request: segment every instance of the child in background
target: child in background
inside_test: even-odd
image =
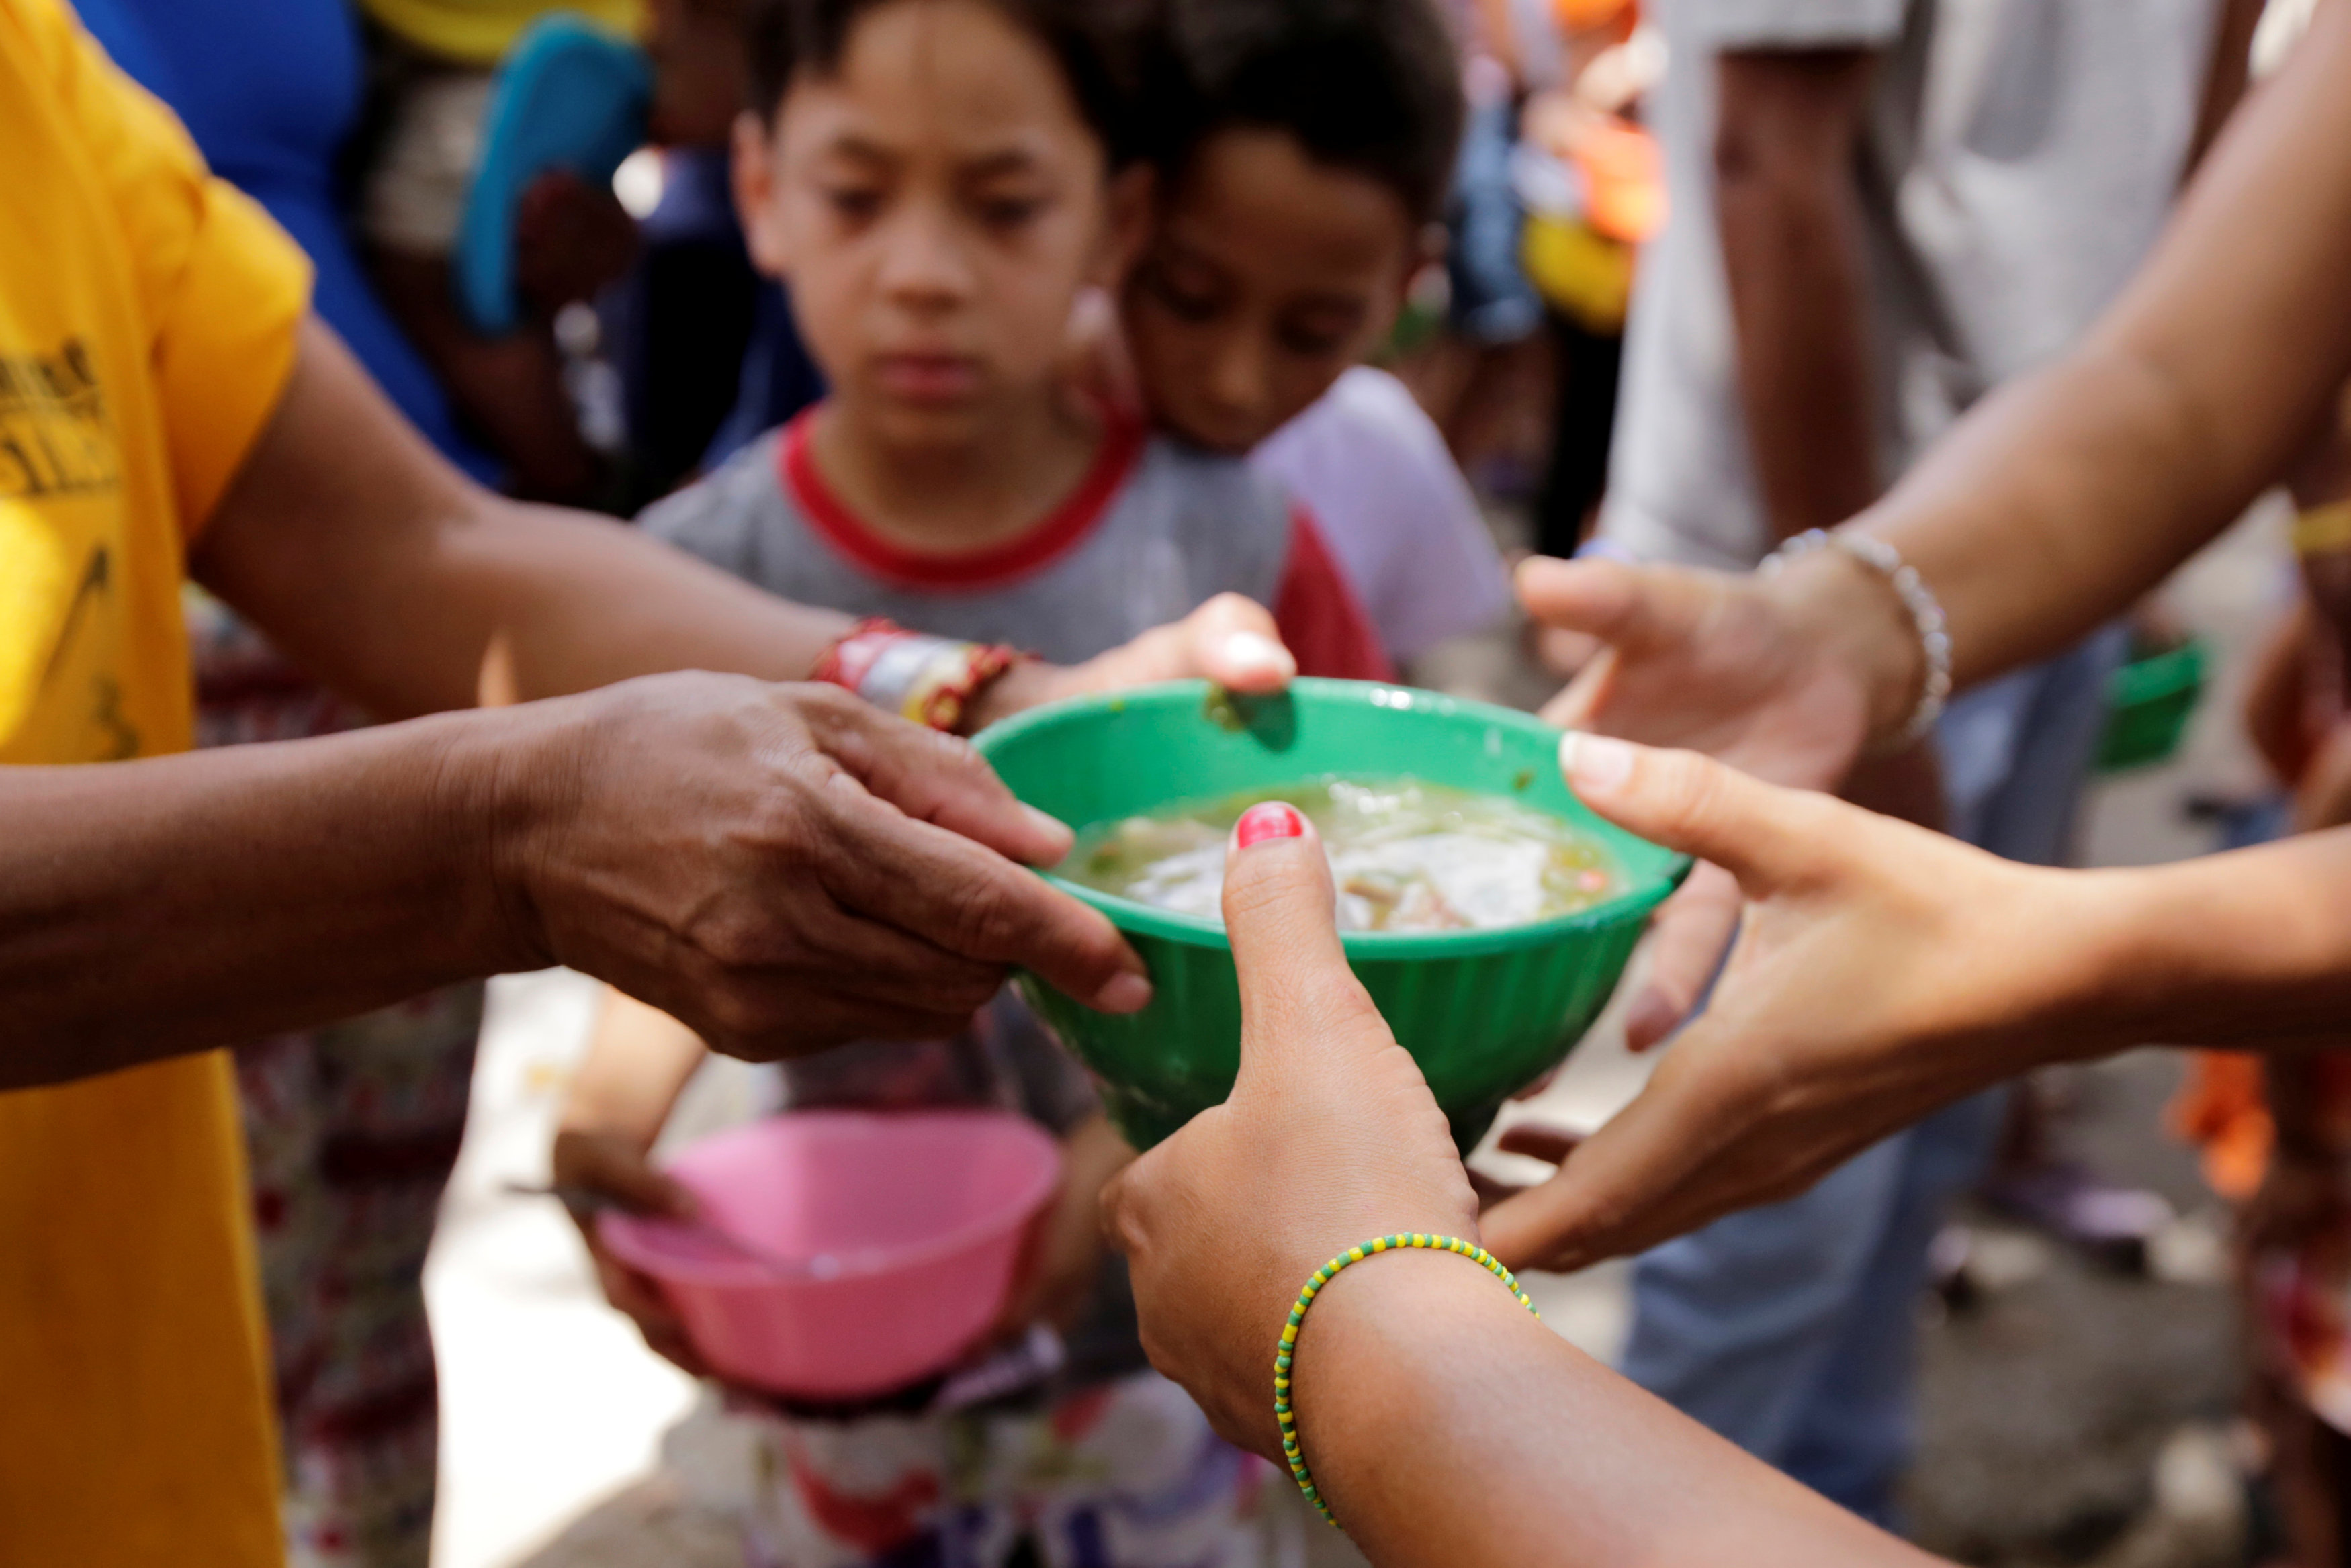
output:
[[[1442,19],[1426,0],[1168,0],[1149,152],[1159,174],[1154,236],[1123,296],[1120,315],[1142,402],[1160,426],[1209,452],[1248,453],[1311,512],[1397,662],[1413,661],[1443,639],[1486,628],[1508,611],[1508,575],[1439,431],[1395,377],[1361,362],[1385,342],[1414,275],[1430,261],[1463,118],[1458,67]]]
[[[758,0],[748,21],[754,108],[737,125],[737,194],[754,259],[788,285],[802,335],[831,390],[825,401],[643,516],[643,527],[773,591],[860,614],[1100,665],[1192,611],[1259,627],[1265,661],[1288,668],[1274,623],[1306,671],[1371,678],[1387,673],[1375,635],[1306,520],[1244,462],[1185,448],[1070,398],[1063,376],[1064,330],[1081,288],[1116,286],[1147,221],[1148,171],[1123,167],[1132,143],[1118,16],[1100,0]],[[786,1106],[987,1105],[1022,1112],[1062,1137],[1065,1179],[1010,1330],[1044,1318],[1063,1327],[1068,1364],[1042,1388],[960,1413],[927,1414],[917,1398],[852,1417],[814,1420],[763,1407],[753,1421],[761,1478],[745,1523],[758,1559],[804,1568],[892,1562],[1004,1563],[1024,1549],[1041,1563],[1249,1564],[1259,1558],[1268,1466],[1221,1443],[1183,1393],[1146,1368],[1119,1269],[1103,1260],[1092,1214],[1100,1187],[1127,1153],[1102,1119],[1083,1074],[1008,996],[954,1040],[856,1044],[781,1069]],[[614,997],[572,1093],[554,1157],[556,1180],[659,1210],[680,1201],[644,1158],[702,1046],[674,1022]],[[869,619],[827,661],[872,697],[881,670],[932,659],[929,642]],[[653,1292],[599,1257],[608,1292],[657,1348],[691,1366],[691,1354]],[[1255,619],[1232,594],[1272,603],[1275,622]],[[987,672],[980,660],[952,683],[959,699]]]

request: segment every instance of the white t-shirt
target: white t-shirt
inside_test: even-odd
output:
[[[1771,545],[1757,493],[1737,389],[1734,338],[1712,195],[1717,56],[1726,50],[1858,47],[1884,51],[1859,175],[1868,243],[1880,482],[1890,483],[1984,391],[2064,349],[2118,293],[2154,241],[2175,195],[2199,106],[2218,0],[1654,0],[1649,11],[1667,36],[1670,66],[1649,104],[1649,122],[1663,144],[1672,210],[1667,229],[1644,251],[1635,293],[1602,535],[1639,556],[1728,569],[1749,567]]]
[[[1399,380],[1381,369],[1360,366],[1347,370],[1324,395],[1251,452],[1251,464],[1278,480],[1311,514],[1395,661],[1408,661],[1447,638],[1484,629],[1505,613],[1510,598],[1509,575],[1439,431]]]

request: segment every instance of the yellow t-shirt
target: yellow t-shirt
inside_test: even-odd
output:
[[[643,26],[642,0],[361,0],[362,9],[378,24],[408,44],[455,62],[488,67],[501,61],[523,31],[541,16],[559,11],[576,14],[625,37],[638,37]]]
[[[110,67],[57,0],[0,0],[0,763],[88,763],[183,750],[191,742],[191,680],[178,597],[188,538],[211,512],[285,389],[308,301],[308,262],[256,205],[209,176],[177,120]],[[217,1052],[55,1088],[0,1094],[0,1563],[35,1568],[282,1563],[277,1469],[234,1084]]]

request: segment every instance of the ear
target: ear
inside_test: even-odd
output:
[[[1115,295],[1120,291],[1149,239],[1156,187],[1155,170],[1139,161],[1113,177],[1105,192],[1103,234],[1093,267],[1090,269],[1086,281]]]
[[[779,136],[760,115],[747,111],[736,117],[732,136],[731,180],[736,208],[749,254],[759,273],[777,279],[789,280],[791,259],[788,225],[779,214]]]

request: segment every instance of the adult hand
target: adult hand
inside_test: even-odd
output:
[[[1272,1354],[1290,1306],[1311,1273],[1342,1250],[1372,1235],[1416,1231],[1476,1238],[1478,1207],[1444,1118],[1423,1078],[1348,967],[1334,927],[1334,892],[1320,840],[1301,815],[1278,803],[1254,808],[1237,824],[1222,903],[1239,979],[1243,1019],[1239,1071],[1231,1096],[1133,1163],[1104,1194],[1104,1222],[1113,1241],[1131,1260],[1144,1345],[1155,1366],[1186,1387],[1226,1438],[1270,1458],[1280,1452],[1271,1403]]]
[[[511,800],[495,853],[509,907],[539,959],[584,970],[683,1022],[716,1050],[758,1060],[800,1054],[855,1038],[944,1038],[961,1029],[1017,963],[1105,1012],[1135,1012],[1151,995],[1141,962],[1104,919],[1014,863],[1050,864],[1068,852],[1069,829],[1017,802],[966,742],[883,714],[835,688],[693,673],[646,678],[539,706],[540,730],[505,767]]]
[[[1875,574],[1834,552],[1823,552],[1770,577],[1606,561],[1531,559],[1518,572],[1518,590],[1531,618],[1546,628],[1597,638],[1603,647],[1542,713],[1558,726],[1704,752],[1770,782],[1819,790],[1839,787],[1872,732],[1900,722],[1917,683],[1916,639],[1898,603]],[[1659,911],[1646,980],[1629,1007],[1627,1038],[1639,1050],[1670,1033],[1701,993],[1739,922],[1740,901],[1728,876],[1704,864]]]
[[[971,728],[976,731],[1029,707],[1071,696],[1183,679],[1204,679],[1233,691],[1261,694],[1281,691],[1297,673],[1297,661],[1282,643],[1271,613],[1244,596],[1226,592],[1209,599],[1181,620],[1150,629],[1127,643],[1081,664],[1064,667],[1030,662],[1019,664],[985,688],[974,703]]]
[[[581,1194],[632,1213],[692,1220],[697,1209],[688,1189],[651,1166],[643,1141],[615,1131],[566,1127],[556,1135],[551,1159],[551,1182],[566,1198],[566,1209],[580,1231],[608,1303],[634,1321],[649,1348],[695,1377],[707,1376],[709,1369],[694,1350],[683,1323],[654,1280],[621,1262],[604,1246],[590,1207],[575,1206],[571,1195]]]
[[[1735,877],[1750,906],[1740,940],[1704,1014],[1678,1034],[1641,1095],[1567,1156],[1557,1178],[1491,1208],[1483,1219],[1489,1248],[1510,1265],[1568,1269],[1651,1246],[1730,1210],[1795,1195],[1857,1150],[1943,1105],[2041,1063],[2112,1043],[2073,1027],[2089,985],[2084,934],[2099,929],[2100,878],[2005,862],[1938,834],[1809,791],[1772,787],[1691,753],[1656,751],[1595,736],[1572,735],[1563,749],[1570,784],[1592,809],[1644,837],[1708,858]]]

